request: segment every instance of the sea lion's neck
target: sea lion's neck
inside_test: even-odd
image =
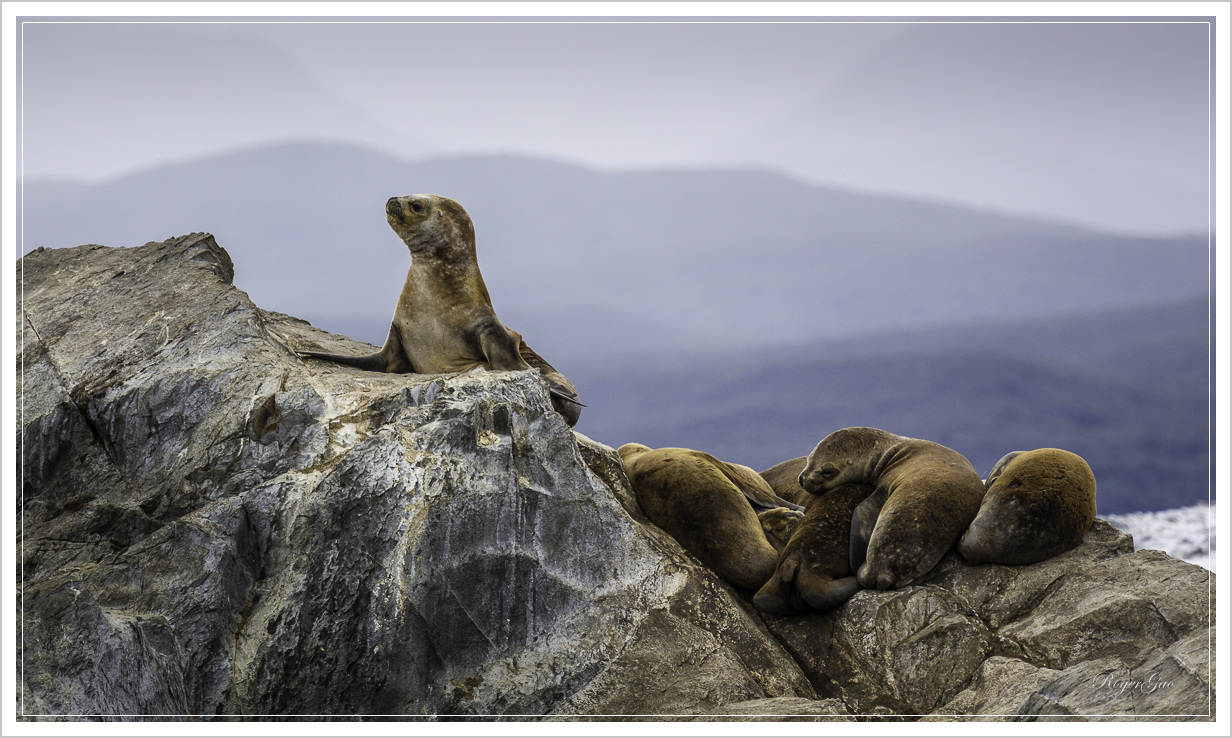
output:
[[[911,456],[910,450],[903,439],[883,439],[878,442],[868,457],[868,466],[866,472],[866,479],[885,479],[887,475],[892,475],[902,462]]]
[[[422,253],[413,254],[406,281],[406,290],[413,292],[413,296],[435,302],[446,297],[445,304],[458,303],[458,296],[465,296],[474,301],[480,301],[490,307],[491,300],[473,254],[460,256]]]

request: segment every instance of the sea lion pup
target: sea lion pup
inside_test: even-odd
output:
[[[707,453],[683,448],[652,449],[642,444],[630,443],[620,447],[618,451],[641,508],[651,522],[664,530],[705,565],[726,581],[742,589],[757,590],[774,574],[778,553],[767,537],[753,506],[798,507],[776,497],[768,485],[750,468],[723,462]]]
[[[850,542],[855,508],[873,493],[873,488],[863,484],[845,484],[814,498],[779,557],[775,573],[754,596],[754,604],[762,610],[781,615],[791,615],[811,609],[831,609],[840,605],[862,588],[851,565]]]
[[[426,194],[389,198],[386,207],[387,221],[409,249],[412,261],[393,316],[387,340],[379,352],[359,357],[297,350],[299,356],[323,359],[371,371],[430,374],[468,371],[481,366],[495,371],[539,369],[549,386],[553,406],[572,427],[579,420],[581,404],[573,384],[526,345],[521,335],[505,326],[496,316],[477,263],[474,228],[469,216],[459,203],[447,198]]]
[[[984,492],[983,483],[968,460],[959,453],[933,442],[908,438],[872,428],[860,427],[837,430],[823,439],[811,453],[799,482],[808,493],[824,494],[843,484],[864,483],[876,489],[863,504],[881,505],[867,543],[866,557],[856,570],[860,584],[873,590],[905,587],[927,574],[959,539],[978,512]],[[853,517],[853,534],[857,522]]]
[[[1014,565],[1035,563],[1067,551],[1081,543],[1096,517],[1096,480],[1088,464],[1078,455],[1061,449],[1046,448],[1023,452],[1014,452],[1003,457],[989,474],[985,484],[986,492],[978,513],[958,544],[959,553],[971,564],[992,563]]]

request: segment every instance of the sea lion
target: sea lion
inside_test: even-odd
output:
[[[867,588],[886,589],[907,586],[927,574],[959,539],[978,512],[985,487],[969,461],[959,453],[933,442],[903,437],[874,428],[860,427],[838,430],[824,438],[811,453],[799,479],[803,489],[812,494],[824,494],[843,484],[864,483],[876,489],[861,505],[880,506],[867,543],[866,557],[856,570],[859,583]]]
[[[778,507],[757,513],[758,520],[767,539],[780,555],[786,545],[794,534],[802,520],[803,512],[783,507]]]
[[[778,498],[764,481],[750,468],[724,462],[704,452],[681,448],[652,449],[642,444],[628,443],[618,449],[630,483],[646,516],[724,580],[742,589],[757,590],[774,574],[778,551],[770,542],[755,510],[755,504],[765,511],[785,507],[800,516],[799,507]]]
[[[799,476],[807,461],[807,455],[792,459],[786,460],[758,473],[770,486],[778,497],[788,500],[807,508],[815,496],[805,491],[799,484]]]
[[[814,497],[777,561],[775,573],[754,596],[754,604],[762,610],[781,615],[789,615],[813,609],[831,609],[845,602],[861,588],[851,564],[851,537],[853,533],[853,515],[856,507],[873,493],[873,488],[863,484],[840,485],[821,496]]]
[[[431,374],[468,371],[479,366],[498,371],[538,369],[548,383],[552,404],[571,427],[579,420],[581,404],[573,384],[526,345],[521,335],[505,326],[497,317],[477,263],[474,228],[469,216],[460,204],[450,199],[428,194],[389,198],[386,207],[387,221],[411,252],[411,264],[395,310],[386,342],[379,352],[358,357],[297,350],[301,357],[317,358],[378,372]]]
[[[991,563],[1014,565],[1035,563],[1067,551],[1081,543],[1096,518],[1096,480],[1088,464],[1079,456],[1068,451],[1051,448],[1008,454],[995,465],[985,482],[986,492],[978,513],[958,544],[959,553],[971,564]]]

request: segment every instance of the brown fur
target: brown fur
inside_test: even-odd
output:
[[[1096,518],[1096,480],[1085,460],[1073,453],[1058,449],[1047,448],[1024,452],[1014,452],[1001,459],[989,474],[986,484],[987,490],[978,513],[958,544],[958,551],[972,564],[991,563],[1014,565],[1035,563],[1066,551],[1080,544]]]
[[[775,573],[755,595],[754,603],[759,609],[782,615],[788,615],[813,609],[829,609],[839,606],[861,588],[850,564],[850,554],[853,514],[857,506],[873,492],[873,488],[861,483],[841,486],[814,498],[779,557]]]
[[[773,573],[778,553],[769,541],[742,485],[754,488],[757,494],[773,497],[772,489],[749,468],[725,463],[706,453],[684,448],[651,449],[641,444],[624,444],[618,451],[641,508],[651,522],[664,530],[707,567],[736,587],[753,590],[762,586]]]
[[[906,586],[925,576],[960,538],[977,513],[984,493],[983,483],[967,459],[951,449],[932,442],[908,438],[872,428],[857,427],[839,430],[824,438],[810,455],[799,482],[808,493],[822,495],[844,484],[861,483],[876,488],[870,499],[884,500],[868,541],[866,558],[856,573],[860,583],[867,588],[886,589]]]
[[[781,507],[777,507],[757,514],[758,519],[768,540],[780,554],[798,527],[803,517],[803,512]]]
[[[469,216],[458,202],[433,195],[414,195],[389,199],[386,207],[387,221],[409,249],[412,259],[385,344],[378,353],[362,356],[346,356],[298,350],[299,356],[324,359],[373,371],[430,374],[467,371],[481,366],[495,371],[538,369],[549,385],[553,406],[572,427],[579,419],[581,403],[571,382],[529,348],[518,333],[508,328],[497,318],[477,264],[474,227]]]
[[[815,496],[807,492],[800,486],[799,477],[807,462],[808,457],[804,456],[781,462],[758,473],[768,483],[778,497],[785,499],[807,508]]]

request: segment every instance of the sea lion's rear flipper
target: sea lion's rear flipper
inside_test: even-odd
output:
[[[518,336],[518,354],[530,367],[538,370],[548,384],[553,406],[565,419],[569,426],[575,426],[580,416],[580,408],[587,406],[580,401],[577,391],[571,382],[526,344],[518,333],[510,331]]]
[[[714,462],[730,482],[739,489],[752,506],[755,512],[759,513],[777,508],[784,508],[803,513],[804,507],[779,497],[762,477],[749,467],[723,462],[706,453],[708,458]]]
[[[853,513],[850,531],[850,568],[852,572],[859,572],[861,565],[865,562],[869,543],[881,510],[888,496],[887,492],[882,489],[877,489],[858,505]]]
[[[390,373],[405,373],[412,372],[413,368],[402,349],[397,330],[391,325],[385,344],[378,353],[357,356],[339,355],[320,352],[299,351],[294,352],[301,357],[322,359],[370,371]]]

